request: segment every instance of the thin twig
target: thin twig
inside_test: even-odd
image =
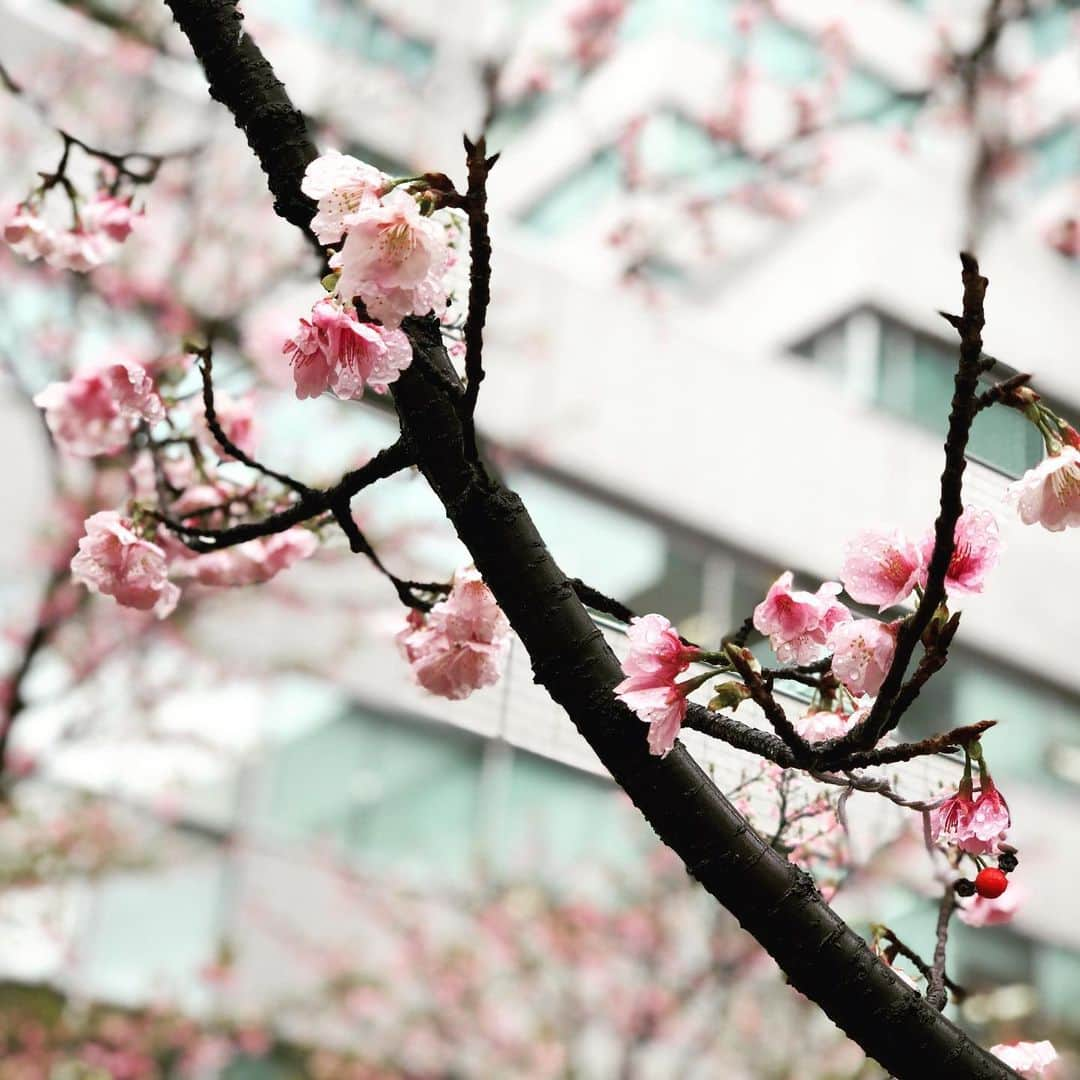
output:
[[[932,972],[931,965],[927,964],[917,953],[908,946],[888,927],[881,927],[880,936],[889,942],[890,948],[885,952],[891,952],[904,957],[913,963],[929,984]],[[943,984],[952,994],[956,1002],[962,1002],[964,998],[968,996],[968,991],[943,974]]]
[[[469,226],[470,246],[470,264],[468,313],[464,329],[466,387],[461,406],[462,424],[467,456],[475,460],[478,453],[477,449],[474,416],[480,386],[485,376],[482,359],[483,333],[490,301],[491,249],[487,208],[487,178],[499,155],[486,156],[486,138],[482,134],[474,144],[466,137],[464,141],[467,156],[468,186],[464,201]]]
[[[280,483],[296,492],[302,499],[313,494],[312,489],[301,482],[285,474],[269,468],[256,461],[240,448],[229,438],[220,425],[215,409],[212,370],[213,359],[211,346],[207,345],[197,353],[201,361],[202,393],[206,423],[208,428],[223,451],[235,460]]]
[[[933,963],[928,977],[927,1002],[940,1011],[944,1009],[947,1002],[947,996],[945,988],[945,974],[946,952],[949,922],[956,905],[954,890],[950,882],[945,888],[939,908]]]
[[[188,547],[197,552],[215,551],[284,531],[292,526],[333,510],[334,505],[349,498],[380,479],[384,479],[414,463],[410,445],[402,438],[390,446],[382,450],[363,466],[349,472],[336,484],[325,490],[308,489],[293,506],[259,521],[242,523],[225,529],[211,529],[179,521],[159,511],[150,511],[153,517],[179,536]]]
[[[905,619],[899,631],[893,660],[869,715],[842,737],[822,746],[819,752],[824,764],[831,765],[850,749],[869,749],[899,722],[903,711],[898,706],[905,674],[915,649],[945,596],[945,579],[954,553],[956,524],[963,512],[962,491],[963,474],[966,466],[966,450],[972,423],[976,414],[976,394],[982,354],[982,331],[985,320],[984,303],[988,280],[980,274],[977,261],[971,254],[962,253],[963,312],[961,316],[942,314],[960,334],[960,355],[956,374],[945,449],[945,463],[940,482],[940,511],[934,527],[934,546],[928,569],[924,593],[914,614]]]

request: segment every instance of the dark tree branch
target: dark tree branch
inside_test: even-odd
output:
[[[365,555],[372,563],[393,585],[402,603],[407,606],[422,611],[429,611],[433,605],[430,600],[417,595],[418,591],[429,594],[448,592],[447,586],[437,583],[422,583],[400,579],[387,568],[361,530],[352,515],[347,498],[343,497],[332,504],[331,511],[337,523],[347,537],[352,552]]]
[[[465,455],[465,436],[457,400],[445,388],[451,367],[435,320],[414,318],[404,324],[414,349],[414,361],[392,388],[405,435],[412,440],[418,465],[532,659],[535,677],[565,710],[617,782],[692,873],[776,959],[794,986],[811,998],[874,1057],[900,1077],[946,1073],[959,1078],[996,1078],[1016,1075],[912,992],[825,903],[810,878],[769,848],[680,746],[660,760],[649,754],[642,725],[611,691],[623,674],[606,641],[548,551],[519,498],[487,473],[482,463]],[[233,113],[243,130],[258,125],[260,156],[284,217],[296,203],[302,167],[317,151],[304,137],[283,89],[250,39],[237,40],[239,21],[231,0],[166,0],[206,68],[212,91]],[[283,147],[279,163],[273,119],[280,116]],[[267,94],[278,109],[267,112]],[[297,224],[306,230],[310,211]]]
[[[321,514],[333,513],[334,507],[344,500],[346,504],[355,494],[379,480],[384,479],[415,463],[408,441],[403,438],[382,450],[363,466],[349,472],[335,485],[325,490],[305,489],[306,493],[287,509],[258,521],[244,523],[224,529],[210,529],[176,520],[161,512],[152,512],[156,519],[179,536],[188,547],[197,552],[215,551],[281,532]]]
[[[468,178],[468,186],[464,204],[469,226],[470,248],[470,280],[468,313],[464,329],[466,386],[462,406],[466,453],[474,459],[478,456],[474,419],[480,386],[485,376],[482,359],[484,330],[490,298],[491,250],[487,205],[487,178],[499,155],[486,156],[486,138],[482,134],[475,143],[465,138]]]
[[[312,490],[306,485],[283,473],[278,472],[259,463],[242,450],[229,438],[220,425],[215,408],[212,366],[212,349],[209,345],[198,352],[202,382],[202,395],[207,426],[222,450],[229,456],[243,464],[291,489],[303,499],[313,494]]]
[[[326,252],[309,228],[316,206],[299,188],[307,165],[317,156],[317,150],[309,139],[303,114],[294,107],[282,83],[243,27],[243,19],[235,0],[199,0],[197,19],[191,18],[193,5],[184,0],[164,0],[177,22],[181,25],[207,77],[211,96],[228,107],[265,172],[277,214],[300,229],[323,259]]]
[[[940,1011],[944,1009],[947,1002],[945,979],[946,952],[949,922],[956,905],[954,890],[951,883],[945,888],[939,908],[933,962],[928,979],[928,987],[926,997],[929,1004]]]
[[[807,765],[814,755],[811,747],[798,733],[782,707],[777,701],[763,679],[754,670],[741,649],[737,647],[732,647],[727,650],[727,656],[749,691],[751,698],[762,710],[779,737],[790,751],[795,762],[800,765]]]
[[[927,981],[929,986],[932,976],[932,967],[908,946],[890,929],[883,926],[880,931],[882,937],[889,942],[890,946],[885,952],[902,956],[912,962]],[[968,992],[942,972],[942,985],[949,990],[958,1003],[968,996]]]
[[[945,463],[940,482],[940,511],[934,529],[934,546],[928,569],[925,589],[916,611],[904,621],[899,630],[894,658],[869,715],[844,736],[821,746],[818,751],[819,761],[827,767],[842,759],[846,751],[869,749],[899,722],[903,711],[898,706],[907,669],[915,649],[945,597],[945,580],[955,547],[955,527],[963,511],[962,487],[970,429],[977,411],[976,396],[982,351],[982,330],[985,322],[984,303],[988,280],[979,273],[978,265],[973,255],[962,253],[963,316],[946,316],[960,335],[960,354],[945,446]],[[914,700],[915,694],[909,692],[905,706]]]

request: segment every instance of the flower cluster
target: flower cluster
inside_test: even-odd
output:
[[[876,696],[892,665],[901,621],[887,623],[871,618],[858,618],[837,598],[844,588],[858,602],[877,604],[881,611],[900,603],[925,584],[934,549],[933,532],[916,543],[896,530],[861,532],[848,544],[840,582],[826,581],[814,592],[795,589],[792,571],[783,572],[753,611],[752,626],[765,636],[782,664],[811,665],[830,657],[829,669],[853,701],[848,710],[837,708],[834,695],[829,695],[797,723],[798,732],[811,743],[843,736],[864,713],[855,699]],[[687,711],[686,697],[703,679],[675,681],[694,658],[702,656],[709,663],[725,659],[685,645],[665,617],[653,614],[632,621],[628,634],[632,651],[622,666],[627,678],[615,688],[618,696],[650,726],[649,741],[651,752],[662,755],[671,748]],[[958,519],[954,533],[954,549],[946,572],[945,587],[949,595],[980,592],[987,574],[997,562],[1000,546],[997,524],[991,512],[967,507]],[[736,695],[726,689],[709,708],[737,705],[746,694]]]
[[[899,622],[883,623],[875,619],[858,619],[836,598],[842,585],[827,581],[814,593],[792,589],[793,577],[789,570],[778,578],[754,612],[752,625],[767,637],[781,662],[806,665],[832,655],[831,671],[852,695],[876,695],[893,661]],[[855,601],[877,605],[881,612],[906,600],[917,587],[925,586],[935,539],[931,531],[917,545],[899,530],[863,530],[848,543],[840,576],[845,590]],[[990,512],[968,506],[958,519],[954,533],[954,548],[946,574],[945,587],[949,595],[981,592],[986,575],[998,561],[1000,543],[996,521]]]
[[[931,815],[931,835],[934,840],[954,846],[961,851],[976,857],[997,854],[1012,822],[1008,805],[994,783],[982,754],[981,746],[976,742],[965,748],[965,769],[957,793],[942,802]],[[979,796],[975,799],[971,763],[973,755],[978,762],[980,773]]]
[[[221,588],[264,583],[297,562],[312,555],[319,545],[315,535],[299,526],[264,539],[257,539],[217,552],[195,555],[167,536],[148,539],[133,522],[116,511],[100,511],[87,519],[71,567],[73,578],[95,592],[112,597],[122,606],[152,612],[161,619],[173,612],[182,592],[173,579]]]
[[[340,399],[355,399],[362,396],[365,385],[382,394],[412,362],[411,345],[402,331],[359,321],[354,308],[333,298],[325,298],[314,304],[310,320],[301,319],[299,330],[284,344],[283,353],[291,359],[297,399],[313,398],[330,389]]]
[[[688,689],[693,689],[698,683],[678,684],[675,680],[701,652],[696,647],[685,644],[669,621],[661,615],[651,614],[631,620],[627,635],[631,650],[621,665],[626,678],[615,687],[616,695],[642,720],[649,724],[648,741],[650,753],[661,756],[671,750],[686,714]]]
[[[368,165],[352,157],[332,151],[309,164],[302,185],[303,192],[318,202],[318,209],[311,226],[322,243],[345,242],[331,258],[330,266],[339,273],[335,294],[347,305],[358,297],[369,314],[385,326],[396,329],[407,315],[421,316],[445,306],[447,298],[444,277],[452,259],[447,222],[424,212],[415,196]]]
[[[318,541],[314,534],[300,527],[294,527],[281,533],[249,541],[237,546],[179,561],[177,569],[180,577],[193,579],[203,585],[215,587],[237,587],[264,583],[294,564],[314,554],[318,547]]]
[[[164,409],[152,380],[144,368],[133,362],[121,362],[107,365],[78,374],[68,381],[52,383],[34,397],[34,403],[44,410],[46,422],[58,445],[73,456],[88,456],[117,453],[127,445],[131,434],[142,422],[155,423],[164,418]]]
[[[829,636],[836,627],[852,618],[850,612],[835,598],[842,589],[837,582],[826,582],[813,594],[792,589],[793,575],[788,570],[771,586],[764,601],[755,608],[753,618],[755,628],[767,636],[781,661],[786,663],[805,664],[814,662],[827,654]]]
[[[134,530],[132,522],[114,511],[102,511],[91,516],[85,523],[86,534],[79,540],[78,551],[70,563],[73,577],[92,591],[113,597],[120,605],[143,610],[152,610],[160,618],[167,616],[175,607],[180,595],[179,587],[169,581],[166,553],[160,546],[140,537]]]
[[[846,592],[857,602],[878,605],[880,611],[903,602],[917,587],[925,587],[934,547],[934,533],[929,531],[917,545],[898,530],[884,531],[868,530],[857,534],[847,546],[841,576]],[[946,574],[945,587],[949,595],[978,593],[982,591],[986,576],[997,563],[1000,552],[1000,540],[996,520],[990,511],[966,507],[958,520],[954,532],[954,548]]]
[[[500,673],[500,662],[508,646],[509,623],[475,567],[456,571],[448,596],[425,614],[415,610],[410,611],[407,625],[396,637],[400,652],[407,661],[417,682],[431,693],[453,700],[463,700],[475,690],[496,683]]]
[[[56,228],[42,217],[40,199],[32,199],[15,207],[4,226],[4,240],[17,253],[30,260],[42,259],[56,268],[84,272],[91,270],[112,258],[131,232],[138,214],[132,209],[130,198],[124,199],[103,190],[76,212],[74,226],[66,230]]]

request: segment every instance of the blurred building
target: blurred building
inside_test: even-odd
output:
[[[483,65],[508,54],[506,105],[496,115],[489,144],[503,153],[491,181],[495,292],[479,421],[562,567],[640,611],[661,611],[697,640],[711,640],[742,622],[784,568],[811,584],[837,575],[846,539],[860,527],[894,523],[918,537],[933,524],[956,342],[937,310],[956,310],[974,145],[965,131],[911,123],[934,66],[939,4],[893,0],[791,4],[740,28],[745,6],[720,0],[630,0],[583,68],[566,42],[572,12],[606,5],[522,2],[458,4],[452,21],[434,2],[318,5],[297,0],[250,0],[247,13],[300,106],[334,123],[347,149],[399,175],[437,168],[460,176],[459,131],[473,128],[484,108]],[[590,755],[566,721],[538,696],[519,648],[505,683],[458,707],[431,700],[407,685],[386,640],[343,677],[348,697],[292,679],[249,699],[241,712],[271,716],[274,735],[236,771],[207,781],[180,809],[180,820],[201,833],[207,872],[172,883],[138,874],[94,887],[85,902],[85,963],[71,979],[94,994],[137,995],[153,977],[136,924],[153,940],[171,917],[176,987],[213,942],[244,937],[231,914],[237,864],[220,845],[237,830],[294,853],[325,836],[370,864],[458,880],[479,860],[511,868],[618,856],[637,847]],[[1001,499],[1007,483],[1041,458],[1041,440],[1014,412],[981,415],[972,442],[966,500],[997,511],[1007,549],[985,595],[967,601],[958,646],[903,724],[912,738],[988,717],[1003,721],[986,742],[995,776],[1011,802],[1027,902],[1012,928],[955,931],[957,981],[988,979],[1013,989],[983,1008],[1020,1016],[1037,994],[1064,1021],[1080,988],[1080,941],[1069,899],[1080,880],[1061,848],[1080,812],[1080,678],[1072,588],[1080,569],[1075,537],[1020,526]],[[1023,369],[1067,417],[1080,418],[1078,264],[1046,243],[1046,230],[1078,208],[1080,37],[1071,4],[1044,4],[1006,33],[1005,56],[1042,88],[1020,171],[1003,188],[1009,212],[994,216],[980,244],[981,263],[991,282],[985,345],[1005,373]],[[840,21],[849,52],[821,178],[808,166],[798,133],[799,88],[828,81],[830,36]],[[881,916],[908,936],[930,940],[928,902],[898,890]],[[750,146],[722,135],[734,92],[751,71]],[[735,753],[701,748],[716,769],[739,772]],[[5,0],[12,18],[29,20],[29,4]],[[321,67],[341,65],[330,91]],[[56,775],[85,775],[83,758]]]

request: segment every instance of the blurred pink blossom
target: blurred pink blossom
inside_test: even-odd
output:
[[[132,529],[132,523],[114,511],[100,511],[86,520],[86,533],[79,542],[78,551],[71,563],[72,575],[92,591],[111,596],[121,605],[143,610],[153,610],[159,619],[167,616],[175,607],[180,595],[180,589],[168,580],[165,552],[157,545],[141,538]]]

